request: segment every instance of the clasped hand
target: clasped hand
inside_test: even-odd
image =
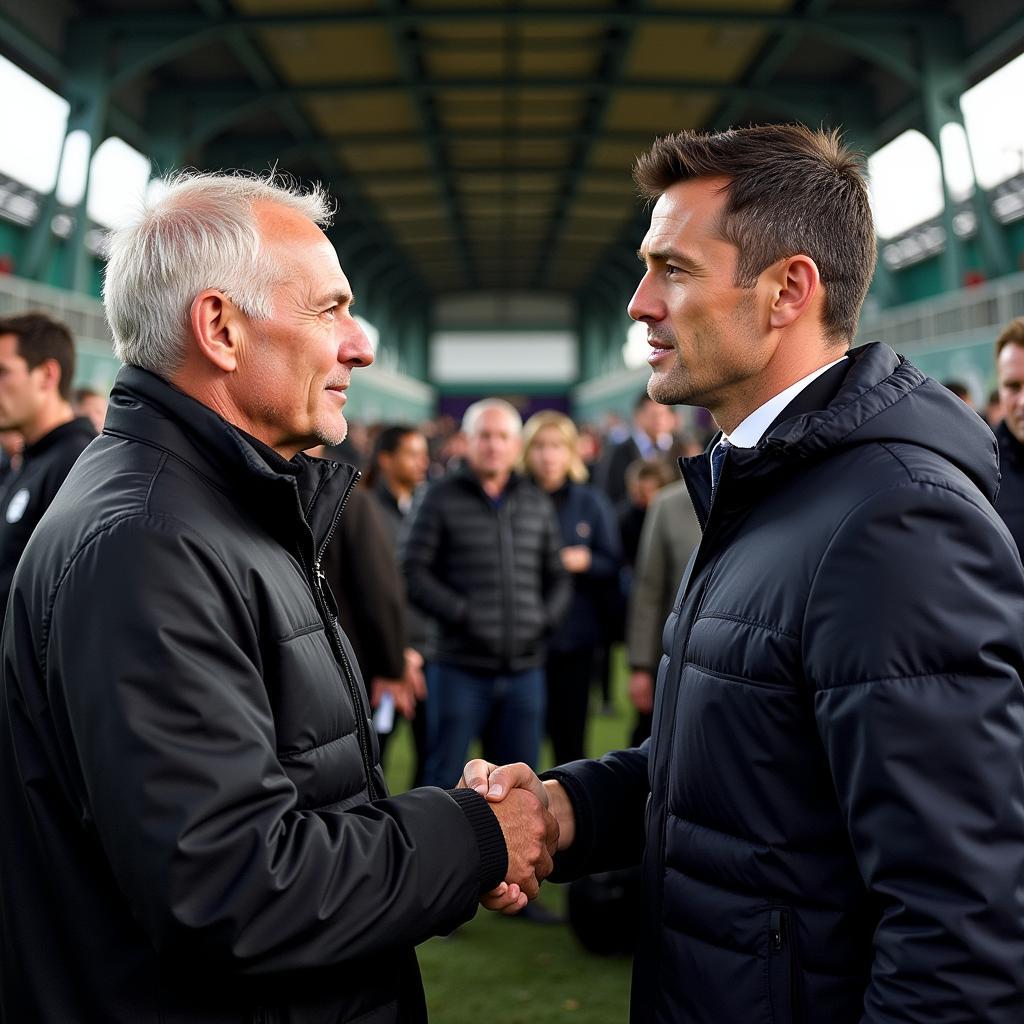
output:
[[[467,763],[457,788],[473,788],[487,799],[501,826],[508,853],[508,868],[505,881],[480,898],[483,907],[507,914],[517,913],[539,894],[540,882],[553,871],[553,854],[567,844],[560,841],[560,824],[549,808],[549,790],[524,762],[500,767],[478,758]]]

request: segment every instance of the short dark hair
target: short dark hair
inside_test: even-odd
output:
[[[1017,317],[1009,322],[999,335],[995,344],[995,354],[997,359],[1001,352],[1007,345],[1014,344],[1024,347],[1024,317]]]
[[[59,391],[61,397],[67,402],[70,398],[75,362],[75,351],[71,333],[65,325],[40,312],[31,312],[0,319],[0,335],[13,334],[17,340],[18,354],[23,357],[31,370],[48,359],[55,359],[60,370]]]
[[[404,438],[412,434],[418,434],[423,433],[417,427],[406,424],[394,424],[385,427],[378,432],[373,443],[368,467],[363,478],[364,485],[369,488],[375,487],[380,475],[379,455],[384,454],[394,454],[400,447]]]
[[[861,156],[845,146],[838,131],[813,130],[800,123],[746,127],[713,133],[684,131],[657,139],[649,152],[638,157],[633,176],[642,195],[654,200],[680,181],[719,176],[730,178],[727,200],[718,225],[720,235],[739,249],[736,285],[749,289],[764,270],[777,260],[803,253],[815,261],[825,290],[823,326],[829,337],[849,341],[855,336],[860,311],[875,269],[877,247]]]
[[[404,438],[409,435],[420,433],[417,427],[403,424],[397,424],[384,427],[378,434],[373,445],[371,462],[375,464],[378,456],[382,454],[392,454],[399,449]]]

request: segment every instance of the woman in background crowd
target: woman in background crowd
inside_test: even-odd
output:
[[[536,484],[550,496],[556,508],[564,545],[561,551],[563,564],[574,580],[574,597],[568,614],[549,641],[547,667],[547,730],[553,746],[555,762],[559,764],[585,757],[584,739],[593,650],[601,641],[599,593],[600,584],[616,578],[620,561],[620,546],[614,511],[607,496],[585,483],[588,474],[580,457],[578,431],[571,419],[555,411],[541,411],[529,419],[524,428],[523,465]]]

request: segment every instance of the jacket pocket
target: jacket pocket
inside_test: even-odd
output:
[[[771,908],[769,912],[768,945],[768,974],[769,998],[772,1024],[799,1024],[801,1018],[797,989],[798,967],[795,939],[793,932],[791,911],[783,908]]]

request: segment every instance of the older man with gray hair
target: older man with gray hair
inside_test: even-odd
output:
[[[426,788],[389,798],[356,664],[321,571],[321,558],[357,476],[351,468],[304,456],[305,448],[344,439],[346,393],[353,370],[371,362],[370,345],[352,314],[352,289],[323,230],[331,209],[319,189],[305,194],[272,180],[193,174],[173,178],[166,194],[111,238],[104,297],[122,369],[112,394],[105,433],[76,465],[29,544],[14,580],[4,631],[0,755],[4,835],[0,843],[0,1016],[12,1021],[63,1022],[419,1021],[426,1013],[413,945],[470,919],[481,893],[503,910],[522,905],[551,867],[554,823],[533,797],[493,813],[479,796]]]
[[[402,557],[410,601],[439,624],[437,655],[428,670],[428,752],[424,778],[430,785],[452,785],[458,780],[470,743],[488,726],[489,745],[512,760],[536,766],[545,716],[545,639],[567,610],[572,586],[560,563],[561,535],[551,500],[531,483],[512,471],[521,450],[522,420],[509,402],[491,398],[470,405],[461,424],[467,439],[466,466],[430,486],[413,512]]]

